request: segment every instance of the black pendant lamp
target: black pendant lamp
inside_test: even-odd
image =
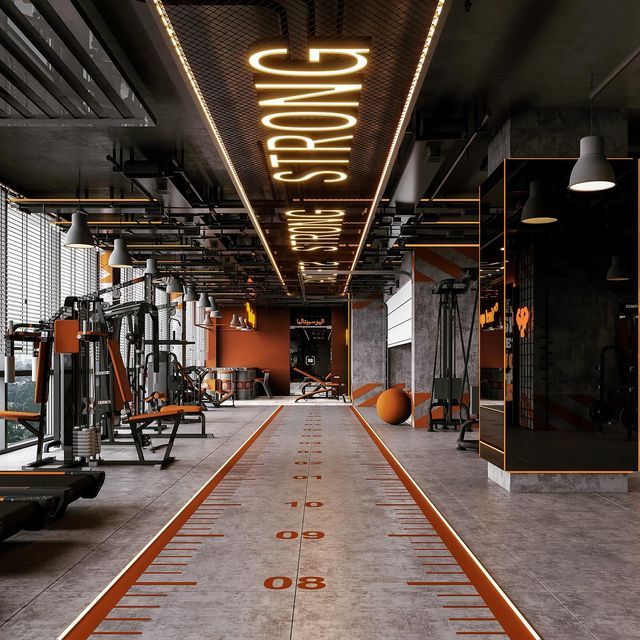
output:
[[[530,183],[529,197],[522,210],[521,221],[526,224],[548,224],[558,221],[556,215],[549,203],[545,187],[542,181],[537,180]]]
[[[607,273],[607,281],[628,281],[630,278],[628,271],[621,257],[619,256],[612,256],[611,264]]]

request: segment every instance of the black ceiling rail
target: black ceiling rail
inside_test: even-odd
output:
[[[133,114],[128,108],[116,90],[112,86],[94,61],[50,4],[48,0],[30,0],[32,4],[41,15],[64,44],[88,73],[103,93],[123,118],[132,118]]]
[[[14,22],[30,43],[52,66],[72,89],[92,110],[100,118],[106,117],[103,107],[85,87],[82,82],[55,52],[29,20],[16,6],[11,0],[0,0],[0,7],[9,18]]]
[[[26,105],[20,103],[18,99],[2,87],[0,87],[0,99],[7,103],[9,105],[23,117],[26,118],[33,118],[37,115],[30,111]]]
[[[7,81],[36,105],[44,114],[50,118],[55,118],[59,116],[42,96],[41,96],[31,87],[12,69],[0,58],[0,75],[4,76]]]
[[[40,84],[50,93],[73,118],[82,118],[84,116],[68,97],[64,95],[54,82],[37,66],[21,47],[14,42],[4,30],[0,29],[0,43],[29,73]]]

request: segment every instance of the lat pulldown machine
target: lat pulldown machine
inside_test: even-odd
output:
[[[470,274],[461,280],[451,279],[441,280],[432,293],[439,296],[438,319],[432,379],[432,398],[429,408],[429,431],[461,427],[470,417],[469,406],[463,401],[465,393],[470,395],[468,368],[478,300],[477,278]],[[464,333],[458,298],[468,292],[474,281],[476,290],[471,321],[465,345]],[[462,354],[463,368],[462,375],[458,375],[458,352]]]

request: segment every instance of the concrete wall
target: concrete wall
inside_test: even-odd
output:
[[[412,344],[406,344],[393,347],[388,349],[388,370],[389,378],[388,383],[390,387],[396,386],[400,386],[407,391],[411,390],[411,366]]]
[[[386,347],[385,322],[386,310],[381,300],[351,303],[351,393],[355,406],[373,406],[380,392],[384,390],[385,374],[385,351]]]
[[[412,359],[413,400],[414,404],[413,419],[413,427],[429,427],[428,407],[432,394],[432,378],[437,339],[439,296],[433,294],[435,283],[448,278],[462,278],[464,267],[478,267],[478,248],[453,248],[431,249],[415,249],[413,261],[414,295],[413,327],[414,343]],[[466,342],[475,299],[475,291],[470,291],[459,297],[458,301],[463,328],[463,334]],[[479,335],[475,327],[469,362],[469,377],[472,386],[479,384],[478,353]],[[462,375],[464,363],[460,347],[457,351],[456,367],[458,375]]]
[[[590,109],[549,108],[515,110],[495,134],[488,146],[488,171],[490,175],[505,158],[524,158],[528,157],[551,158],[570,158],[579,156],[579,140],[590,133]],[[593,133],[605,137],[605,152],[608,157],[626,157],[628,153],[627,115],[625,110],[617,109],[597,109],[594,113]]]

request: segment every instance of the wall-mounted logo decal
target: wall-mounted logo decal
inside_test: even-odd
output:
[[[495,321],[495,317],[499,309],[499,303],[497,302],[490,308],[480,314],[480,323],[481,327],[492,324]]]
[[[269,167],[273,180],[291,183],[327,183],[342,182],[347,179],[354,129],[358,121],[357,114],[362,88],[362,73],[368,64],[369,47],[323,42],[321,46],[309,47],[307,61],[294,61],[289,58],[289,49],[285,46],[270,46],[257,50],[249,56],[249,64],[256,71],[255,84],[262,113],[261,122],[271,135],[266,139],[265,146]]]
[[[257,315],[255,307],[251,303],[247,301],[245,304],[245,317],[248,323],[253,329],[257,329]]]
[[[525,332],[528,325],[529,320],[530,316],[529,309],[525,306],[517,309],[516,314],[516,323],[519,329],[521,338],[525,338]]]

